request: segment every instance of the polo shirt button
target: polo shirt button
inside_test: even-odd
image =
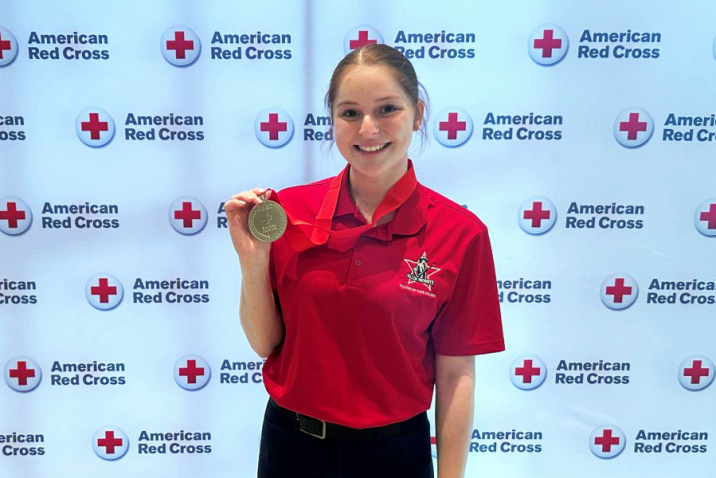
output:
[[[365,236],[361,236],[361,240],[364,241],[368,240],[367,239],[367,237]]]
[[[360,267],[362,264],[362,262],[360,260],[356,260],[354,263],[356,267]]]

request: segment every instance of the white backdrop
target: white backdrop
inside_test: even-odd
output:
[[[0,5],[0,359],[7,386],[0,389],[0,477],[129,476],[254,477],[261,420],[267,397],[260,379],[261,360],[251,351],[237,320],[240,272],[226,229],[221,227],[221,202],[240,190],[256,187],[281,188],[334,175],[345,163],[325,142],[305,139],[330,126],[305,124],[325,114],[322,102],[332,70],[353,40],[365,37],[406,49],[431,97],[429,146],[413,155],[419,180],[475,212],[489,226],[500,286],[507,352],[478,358],[475,425],[466,476],[553,477],[711,476],[714,460],[714,386],[714,345],[716,194],[711,115],[716,113],[713,2],[618,1],[395,2],[251,2],[129,1],[112,3],[7,0]],[[128,125],[128,116],[190,116],[192,124]],[[259,34],[277,35],[282,44],[249,37],[233,44],[215,42],[217,36]],[[261,127],[272,115],[288,129],[274,140]],[[440,125],[452,116],[462,124],[451,141]],[[196,219],[168,221],[187,202]],[[80,211],[84,204],[116,206],[114,213]],[[620,214],[598,206],[633,206],[637,214]],[[153,128],[155,139],[133,140],[129,129],[147,133]],[[100,128],[97,141],[81,125],[93,120]],[[84,35],[106,35],[105,43],[79,43]],[[182,369],[203,368],[194,385]],[[530,117],[551,117],[553,124],[530,124]],[[177,279],[196,282],[202,289],[184,289]],[[508,139],[491,139],[487,128],[502,132]],[[104,284],[107,303],[91,290]],[[532,222],[538,208],[551,216]],[[159,290],[137,287],[154,280]],[[485,124],[492,117],[511,124]]]

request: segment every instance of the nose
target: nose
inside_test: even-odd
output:
[[[362,120],[360,129],[359,134],[363,136],[368,136],[373,135],[379,132],[379,129],[376,121],[372,117],[371,115],[365,115]]]

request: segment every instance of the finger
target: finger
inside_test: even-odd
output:
[[[241,209],[245,207],[247,203],[244,201],[237,199],[233,199],[224,203],[224,210],[228,213],[237,213]]]
[[[238,195],[237,199],[243,201],[247,203],[252,203],[258,196],[254,193],[250,191],[244,191]]]
[[[243,191],[237,194],[233,195],[230,199],[239,199],[252,196],[262,192],[263,190],[260,188],[255,188],[255,189],[248,191]]]

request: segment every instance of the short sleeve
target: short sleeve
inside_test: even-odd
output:
[[[487,229],[483,229],[470,243],[465,253],[452,296],[440,310],[433,324],[432,333],[436,353],[443,355],[464,356],[498,352],[505,349],[493,257]]]

